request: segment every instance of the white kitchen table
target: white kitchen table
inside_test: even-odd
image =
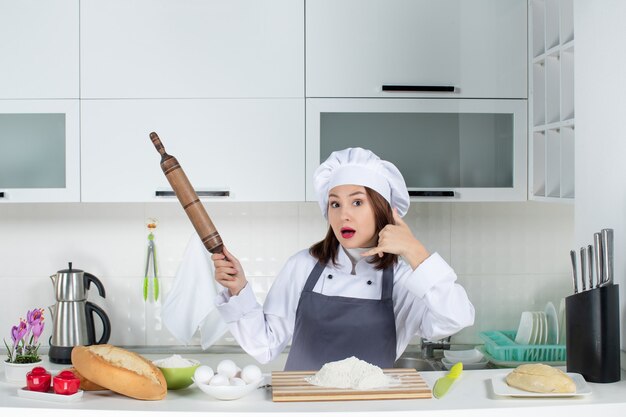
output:
[[[241,399],[232,401],[219,401],[205,394],[193,385],[186,389],[169,392],[163,401],[139,401],[107,391],[86,392],[78,402],[65,404],[21,398],[17,396],[18,385],[6,383],[4,374],[0,374],[0,416],[34,415],[45,410],[45,416],[64,417],[87,415],[91,417],[149,416],[172,416],[184,414],[190,416],[210,415],[214,417],[234,417],[305,416],[320,415],[327,417],[351,415],[356,416],[379,416],[384,413],[385,417],[416,416],[495,416],[499,417],[578,416],[593,417],[626,415],[626,373],[622,373],[622,381],[609,384],[590,383],[592,394],[584,397],[542,398],[523,398],[501,397],[494,394],[491,382],[493,376],[509,372],[506,368],[465,371],[443,399],[310,402],[274,403],[271,399],[271,390],[261,388]],[[245,365],[247,355],[237,354],[183,354],[185,358],[196,359],[203,363],[214,367],[222,359],[234,359],[239,366]],[[436,379],[444,375],[441,371],[421,372],[426,382],[432,387]],[[53,371],[63,369],[61,365],[51,365],[46,361],[43,365]],[[147,358],[152,360],[170,355],[144,354]],[[247,363],[254,363],[251,358],[247,356]]]

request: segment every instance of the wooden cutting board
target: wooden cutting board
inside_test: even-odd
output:
[[[432,391],[420,375],[415,369],[383,369],[385,374],[395,379],[399,383],[388,387],[369,390],[359,390],[335,388],[320,387],[309,384],[305,378],[315,375],[315,371],[278,371],[272,372],[272,398],[274,402],[317,401],[362,400],[407,399],[413,399],[432,398]]]

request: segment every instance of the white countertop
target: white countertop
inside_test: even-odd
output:
[[[443,399],[311,402],[275,403],[271,401],[271,389],[261,388],[241,399],[233,401],[219,401],[205,394],[193,385],[186,389],[168,392],[166,399],[159,401],[139,401],[107,391],[85,392],[82,399],[75,403],[62,404],[17,397],[19,386],[5,381],[4,374],[0,375],[0,414],[4,416],[21,415],[46,410],[46,416],[110,416],[120,417],[125,415],[140,416],[159,412],[159,416],[178,415],[184,412],[202,415],[237,417],[250,416],[260,417],[280,415],[297,415],[322,414],[327,417],[349,414],[370,416],[391,413],[395,416],[506,416],[575,416],[596,417],[601,412],[603,416],[626,415],[626,373],[622,373],[622,381],[609,384],[589,384],[593,394],[584,397],[544,398],[518,398],[497,396],[493,393],[491,378],[500,374],[509,373],[507,369],[465,371]],[[240,367],[255,361],[248,356],[241,354],[189,354],[184,357],[198,360],[202,363],[214,367],[223,358],[233,359]],[[446,373],[437,371],[420,373],[431,387],[437,379]],[[53,371],[66,368],[60,365],[44,363],[45,367]],[[152,360],[170,355],[143,355]],[[273,364],[274,369],[282,369],[282,363]]]

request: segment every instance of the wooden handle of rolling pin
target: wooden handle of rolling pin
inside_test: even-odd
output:
[[[150,138],[158,152],[162,155],[160,165],[167,179],[186,213],[207,250],[211,253],[222,253],[223,247],[223,243],[219,234],[183,170],[176,158],[166,153],[165,149],[158,136],[155,132],[151,132]]]

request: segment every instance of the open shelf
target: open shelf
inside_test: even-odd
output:
[[[574,154],[575,146],[574,137],[575,125],[574,76],[574,37],[573,0],[528,0],[529,12],[529,44],[532,48],[529,52],[529,142],[530,156],[529,183],[533,186],[528,195],[531,200],[544,201],[573,200],[575,194],[574,173]]]

